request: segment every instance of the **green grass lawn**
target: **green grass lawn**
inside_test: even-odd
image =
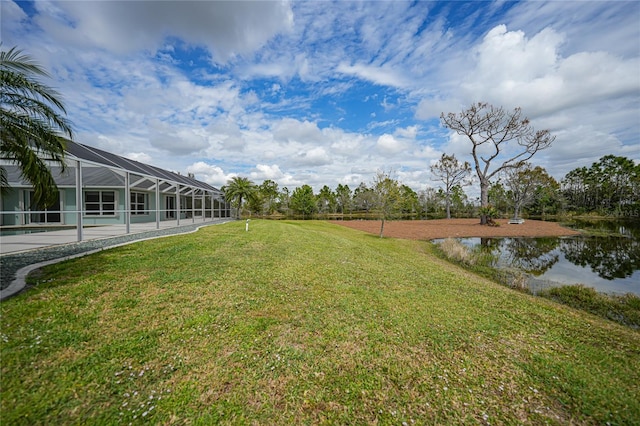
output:
[[[640,419],[640,333],[589,314],[502,287],[437,258],[429,242],[386,239],[322,222],[255,221],[247,233],[243,221],[208,227],[192,234],[137,243],[51,266],[30,279],[38,286],[1,304],[0,359],[0,422],[7,425],[60,424],[265,424],[531,424],[636,424]]]

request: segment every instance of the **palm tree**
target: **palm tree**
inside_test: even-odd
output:
[[[257,186],[247,178],[238,176],[234,176],[231,180],[228,181],[226,185],[222,187],[222,191],[224,192],[226,200],[232,203],[232,206],[237,207],[237,218],[240,218],[243,199],[249,199],[254,196]]]
[[[71,124],[61,113],[66,115],[66,111],[56,91],[38,81],[36,77],[49,77],[48,73],[29,56],[14,47],[7,51],[0,51],[0,157],[18,166],[24,178],[34,186],[34,204],[45,207],[57,201],[58,195],[56,184],[46,161],[52,161],[58,164],[64,169],[65,140],[62,135],[72,136]],[[0,166],[0,179],[2,194],[9,189],[6,170]]]

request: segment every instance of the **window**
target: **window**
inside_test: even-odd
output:
[[[144,193],[139,193],[133,192],[130,194],[131,198],[131,207],[130,205],[132,215],[139,215],[148,214],[147,209],[148,194]]]
[[[175,215],[176,205],[176,198],[172,196],[167,196],[166,199],[165,206],[166,208],[165,213],[165,217],[168,219],[175,219],[176,213]]]
[[[84,195],[85,201],[84,211],[85,209],[85,215],[115,216],[115,191],[85,191]]]
[[[61,223],[62,219],[61,212],[62,208],[61,205],[61,192],[58,192],[58,197],[55,203],[47,207],[42,207],[34,203],[35,191],[29,191],[29,203],[31,211],[40,211],[37,213],[32,213],[30,216],[30,223]]]

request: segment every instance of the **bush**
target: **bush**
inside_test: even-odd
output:
[[[475,259],[468,247],[461,243],[457,240],[452,238],[447,238],[440,244],[440,248],[446,257],[449,259],[469,265],[475,264]]]

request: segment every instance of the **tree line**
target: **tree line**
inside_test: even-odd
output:
[[[463,188],[471,184],[469,164],[460,162],[454,157],[444,154],[431,169],[433,176],[443,184],[439,187],[415,191],[395,178],[391,172],[378,172],[371,182],[361,182],[355,189],[341,183],[334,188],[324,185],[317,193],[307,184],[295,188],[281,187],[273,180],[266,180],[260,184],[255,184],[246,177],[233,177],[222,189],[239,215],[269,217],[304,218],[389,219],[393,218],[422,219],[457,217],[479,217],[482,207],[479,199],[471,199]],[[523,214],[542,218],[570,213],[581,214],[593,213],[611,216],[640,216],[640,165],[625,157],[606,155],[591,166],[573,169],[559,182],[542,167],[527,162],[498,174],[488,187],[487,195],[490,217],[518,217]]]
[[[633,160],[624,157],[609,155],[603,157],[597,162],[588,167],[577,168],[568,173],[562,181],[562,193],[568,209],[579,213],[594,212],[611,215],[622,216],[640,216],[640,164],[636,164]]]
[[[347,185],[339,184],[334,190],[324,185],[316,195],[312,187],[306,184],[291,190],[284,186],[281,190],[277,183],[271,180],[266,180],[260,185],[255,184],[247,178],[238,176],[232,178],[222,189],[227,200],[236,211],[238,218],[247,215],[309,219],[314,218],[373,218],[381,220],[380,236],[383,235],[386,220],[401,217],[416,217],[420,211],[419,195],[408,186],[400,183],[390,172],[379,171],[370,184],[362,183],[353,190]]]

